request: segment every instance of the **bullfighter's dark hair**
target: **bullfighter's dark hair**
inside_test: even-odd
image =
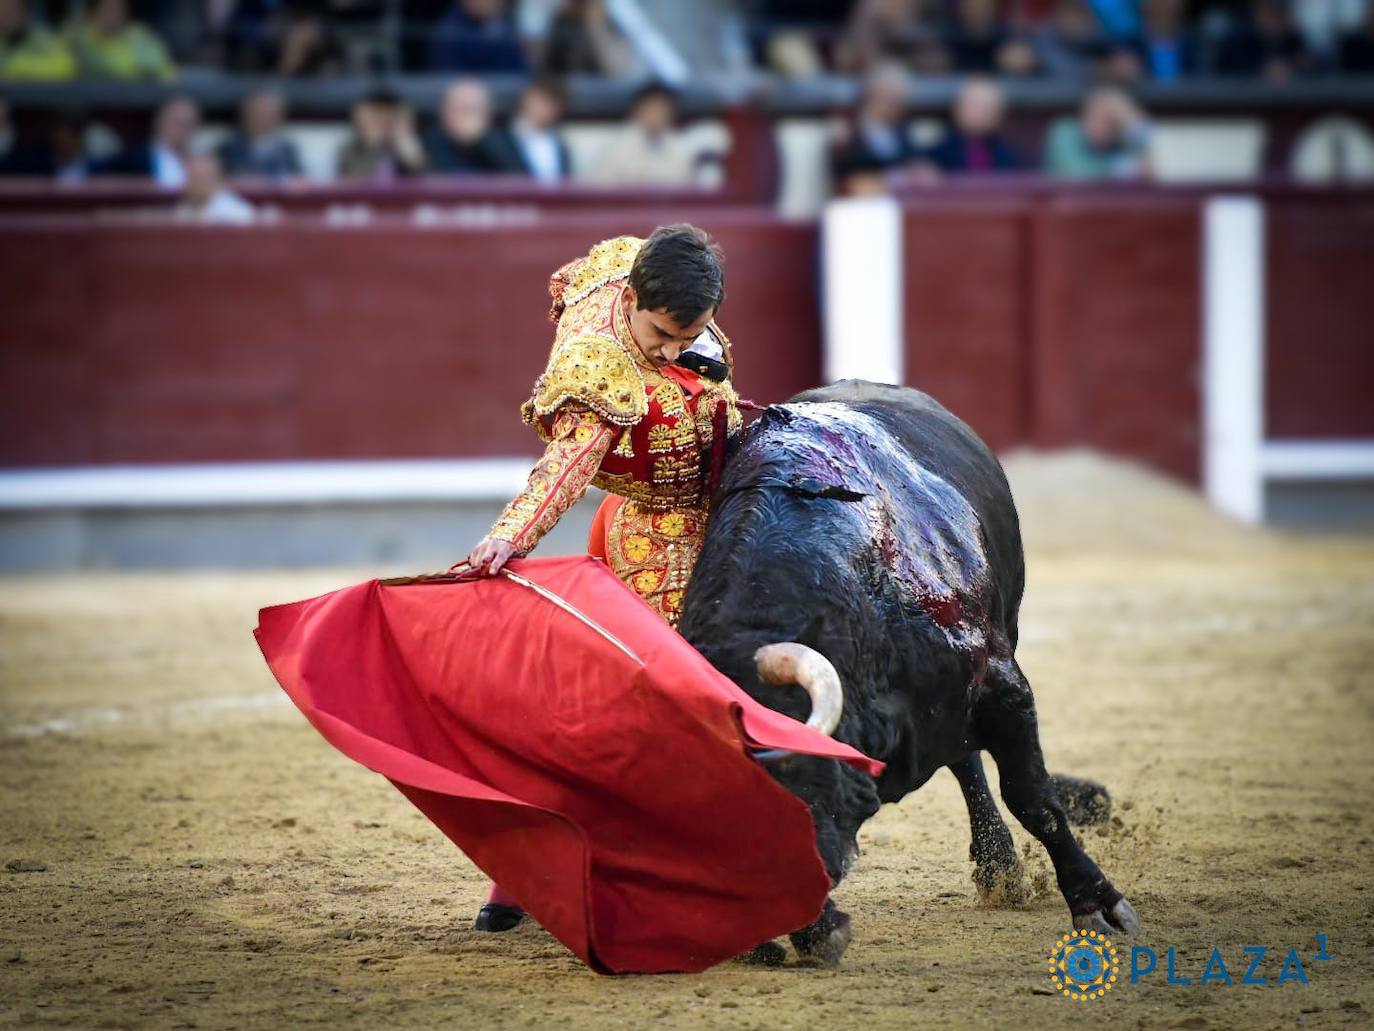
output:
[[[680,326],[689,326],[705,313],[718,310],[725,297],[721,250],[705,231],[693,225],[682,223],[657,228],[643,244],[634,261],[627,281],[637,294],[637,307],[642,310],[665,310]]]

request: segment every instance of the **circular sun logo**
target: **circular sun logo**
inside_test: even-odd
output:
[[[1118,951],[1109,939],[1095,931],[1077,930],[1070,934],[1064,935],[1051,950],[1048,958],[1049,976],[1060,994],[1078,1001],[1100,998],[1115,986],[1120,973],[1120,961]]]

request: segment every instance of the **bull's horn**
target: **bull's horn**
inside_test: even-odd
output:
[[[807,725],[829,736],[833,734],[839,722],[843,708],[843,691],[838,673],[826,657],[810,647],[794,642],[785,642],[763,646],[755,652],[755,661],[759,675],[764,682],[773,685],[797,684],[805,690],[810,697],[812,705]]]

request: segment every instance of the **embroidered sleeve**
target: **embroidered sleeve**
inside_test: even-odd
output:
[[[555,415],[545,453],[531,471],[526,487],[506,508],[488,536],[511,542],[518,554],[527,554],[557,522],[567,510],[583,496],[620,430],[590,410],[564,404]]]

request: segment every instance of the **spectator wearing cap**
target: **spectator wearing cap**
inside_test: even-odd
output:
[[[452,174],[486,174],[497,173],[518,174],[525,171],[523,160],[510,136],[494,128],[490,94],[480,79],[460,77],[448,86],[441,100],[438,123],[425,138],[429,166],[433,172]]]
[[[189,156],[192,141],[201,123],[200,109],[193,99],[185,96],[174,96],[163,103],[156,113],[152,138],[146,143],[127,148],[95,169],[98,174],[147,177],[163,187],[181,189],[186,183],[186,161]]]
[[[1044,170],[1050,175],[1079,180],[1129,179],[1145,177],[1149,172],[1148,153],[1149,123],[1145,116],[1125,92],[1113,86],[1101,86],[1092,90],[1084,100],[1077,117],[1061,118],[1050,126],[1044,148]]]
[[[434,27],[430,51],[430,68],[440,71],[459,71],[469,73],[525,73],[527,64],[506,0],[453,0],[453,5]]]
[[[626,78],[641,73],[642,66],[633,48],[610,19],[604,0],[564,0],[550,25],[543,49],[541,67],[545,74],[559,76],[581,74],[612,78]]]
[[[1005,95],[994,80],[974,77],[961,86],[953,108],[951,126],[939,144],[925,154],[928,160],[945,173],[992,173],[1016,171],[1022,164],[1002,135],[1006,106]]]
[[[65,39],[30,17],[24,0],[0,0],[0,80],[60,81],[73,78],[77,73],[76,61]]]
[[[219,148],[218,156],[224,173],[233,176],[256,176],[277,179],[299,176],[302,170],[298,151],[294,143],[284,135],[285,103],[282,94],[272,89],[259,89],[248,95],[241,105],[239,129]]]
[[[634,100],[626,123],[604,152],[592,175],[593,181],[605,185],[686,186],[696,178],[694,156],[677,127],[678,111],[676,95],[669,89],[660,85],[650,85],[640,90]]]
[[[422,174],[426,167],[424,150],[415,131],[413,110],[396,94],[387,89],[377,89],[355,104],[352,113],[352,134],[340,149],[337,159],[337,170],[340,177],[381,181]]]
[[[565,102],[561,88],[551,80],[534,80],[522,91],[517,111],[507,132],[512,148],[519,156],[525,173],[541,183],[554,183],[568,178],[572,171],[569,151],[559,131]]]
[[[139,81],[168,81],[175,77],[176,69],[161,39],[147,26],[130,18],[127,0],[94,0],[85,14],[74,23],[70,31],[71,43],[82,77]]]

